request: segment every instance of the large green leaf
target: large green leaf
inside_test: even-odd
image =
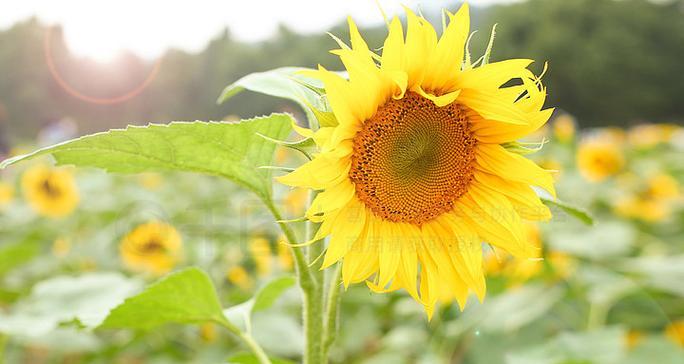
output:
[[[0,312],[0,332],[14,336],[29,337],[37,337],[48,335],[56,330],[60,324],[77,321],[82,325],[89,328],[99,325],[105,318],[111,309],[115,307],[140,289],[141,283],[135,279],[128,278],[119,273],[90,273],[79,276],[59,276],[40,282],[33,287],[29,296],[18,301],[7,315]]]
[[[198,323],[211,321],[219,323],[225,323],[226,319],[222,312],[222,308],[211,280],[206,273],[196,268],[191,267],[171,274],[152,285],[138,295],[128,298],[120,305],[111,311],[100,327],[105,328],[129,328],[145,330],[168,323]]]
[[[275,139],[283,139],[290,134],[292,119],[288,114],[273,114],[268,116],[245,120],[238,123],[216,122],[174,122],[167,125],[152,124],[144,127],[134,126],[90,135],[39,150],[33,153],[12,158],[0,163],[0,168],[4,168],[15,163],[42,155],[52,154],[59,165],[69,164],[102,168],[110,172],[133,173],[152,171],[185,171],[225,177],[253,191],[263,199],[270,200],[271,194],[271,170],[257,168],[271,163],[275,145],[256,134],[260,134]]]

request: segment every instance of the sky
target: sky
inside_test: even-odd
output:
[[[33,16],[48,24],[62,24],[67,45],[74,53],[103,61],[112,59],[123,50],[131,51],[142,57],[150,59],[162,54],[167,48],[177,48],[192,52],[201,50],[210,39],[228,27],[235,38],[246,41],[258,41],[272,36],[281,22],[300,34],[322,31],[351,15],[362,27],[382,23],[383,19],[375,0],[211,0],[173,1],[129,0],[103,1],[95,0],[0,0],[0,30]],[[437,8],[454,2],[445,0],[377,0],[388,16],[401,13],[401,3],[412,8]],[[512,1],[507,0],[469,0],[470,4],[475,6]]]

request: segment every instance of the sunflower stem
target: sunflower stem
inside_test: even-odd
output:
[[[336,264],[328,285],[326,309],[326,316],[324,325],[323,346],[323,357],[324,363],[327,363],[329,349],[335,341],[337,334],[337,324],[339,316],[340,287],[341,269],[341,263]]]
[[[314,283],[305,298],[305,312],[304,321],[306,340],[306,347],[304,359],[304,364],[319,364],[325,362],[323,345],[324,327],[324,271],[320,270],[321,263],[316,260],[323,253],[324,245],[319,242],[315,242],[307,247],[308,259],[308,268],[312,276]],[[309,241],[315,237],[319,224],[311,221],[306,222],[306,240]],[[311,205],[317,194],[316,190],[309,193],[309,206]]]
[[[260,364],[273,364],[263,349],[254,339],[250,334],[242,331],[237,327],[228,321],[224,319],[220,320],[216,320],[216,322],[227,329],[239,339],[244,344],[250,349],[257,359]]]
[[[302,292],[303,298],[303,322],[305,334],[305,348],[303,356],[303,364],[318,364],[323,362],[322,356],[323,316],[323,310],[322,289],[317,276],[319,273],[317,268],[310,267],[306,256],[311,256],[311,250],[307,248],[291,247],[291,250],[294,257],[298,283]],[[285,222],[278,222],[280,228],[290,244],[294,244],[298,243],[293,230]],[[276,221],[282,221],[281,214],[273,204],[269,202],[268,207]],[[309,235],[315,227],[307,225],[307,241]],[[305,248],[308,254],[303,253]]]

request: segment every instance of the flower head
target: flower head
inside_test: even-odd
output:
[[[338,125],[321,128],[312,134],[321,151],[314,159],[279,180],[287,185],[321,190],[306,213],[307,218],[322,224],[313,241],[331,235],[322,267],[327,267],[341,260],[344,285],[364,281],[376,292],[404,289],[424,306],[430,316],[438,299],[457,300],[462,307],[472,291],[482,300],[486,289],[482,266],[482,241],[524,258],[538,256],[538,250],[525,236],[522,220],[546,220],[552,215],[530,186],[538,186],[554,194],[552,175],[522,156],[507,150],[502,144],[514,141],[540,128],[548,119],[553,110],[542,109],[546,94],[540,80],[527,69],[532,60],[516,59],[474,66],[465,50],[469,29],[468,5],[464,5],[456,14],[446,13],[449,21],[440,37],[425,19],[408,10],[406,36],[400,20],[393,18],[380,56],[372,53],[353,22],[349,20],[351,47],[342,43],[333,53],[339,56],[349,74],[348,80],[321,67],[310,75],[323,81],[326,94]]]
[[[40,214],[46,216],[56,218],[62,217],[71,213],[76,207],[79,201],[79,195],[73,175],[68,169],[55,169],[47,167],[43,165],[36,165],[25,172],[22,177],[22,187],[24,195],[33,209]]]
[[[182,240],[180,235],[174,227],[168,224],[157,221],[152,221],[139,225],[135,228],[123,238],[120,244],[120,253],[126,266],[134,270],[145,272],[155,275],[161,275],[170,271],[180,261],[182,246]]]
[[[616,174],[623,168],[625,161],[619,145],[609,138],[597,138],[581,143],[578,150],[577,159],[578,168],[583,177],[592,182],[600,182]]]

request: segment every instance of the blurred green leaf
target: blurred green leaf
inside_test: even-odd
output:
[[[110,172],[133,173],[156,171],[185,171],[225,177],[251,190],[264,200],[269,201],[271,197],[271,171],[258,169],[257,167],[271,164],[275,145],[258,136],[257,133],[275,139],[283,139],[291,132],[292,116],[285,114],[271,114],[271,115],[242,121],[238,123],[216,122],[174,122],[166,125],[152,124],[144,127],[134,126],[86,136],[39,150],[30,154],[14,157],[0,163],[0,169],[16,163],[42,155],[49,154],[53,155],[59,165],[69,164],[102,168]]]
[[[627,259],[620,263],[620,270],[627,273],[636,274],[636,279],[641,283],[684,297],[684,259],[684,255],[676,256],[647,256]]]
[[[255,312],[265,310],[271,307],[275,302],[285,291],[296,283],[296,279],[292,276],[283,276],[271,280],[258,290],[256,294],[250,299],[242,303],[229,308],[223,311],[225,315],[232,322],[236,324],[243,329],[248,329],[251,315]]]
[[[226,320],[224,315],[213,284],[209,276],[197,268],[191,267],[171,274],[146,288],[142,293],[127,299],[120,305],[112,310],[100,327],[105,328],[119,328],[148,329],[168,323],[199,323],[211,321],[223,324]]]
[[[460,319],[449,324],[448,332],[452,335],[459,335],[468,330],[476,328],[490,332],[508,332],[516,330],[544,315],[552,306],[562,298],[564,291],[560,286],[548,286],[540,284],[529,284],[507,292],[498,296],[490,297],[483,303],[466,309]]]
[[[656,336],[652,337],[648,337],[640,343],[628,353],[627,358],[620,364],[640,364],[644,363],[675,364],[684,362],[684,349],[678,346],[673,342],[661,336]]]
[[[507,355],[505,364],[564,364],[568,363],[615,364],[622,363],[625,348],[624,339],[624,330],[617,328],[604,329],[586,332],[570,332],[562,333],[536,348],[526,349]]]
[[[555,207],[559,208],[571,216],[572,216],[587,225],[594,225],[594,219],[590,213],[584,209],[570,204],[557,199],[548,198],[543,196],[539,198],[548,206],[551,207]]]
[[[589,229],[583,229],[579,230],[573,226],[566,229],[556,229],[553,233],[548,235],[548,244],[554,249],[572,254],[573,255],[597,260],[626,255],[635,243],[636,235],[635,228],[626,222],[617,221],[605,221]]]
[[[39,251],[39,247],[36,242],[22,241],[17,243],[7,244],[3,246],[0,246],[0,277],[15,268],[29,261],[37,255]]]
[[[8,315],[0,314],[0,332],[18,336],[38,337],[53,331],[62,323],[71,322],[75,320],[86,327],[91,328],[100,324],[112,308],[119,304],[128,296],[139,289],[141,284],[138,280],[127,278],[118,273],[90,273],[75,277],[62,276],[49,279],[41,282],[34,286],[29,296],[17,302]]]

